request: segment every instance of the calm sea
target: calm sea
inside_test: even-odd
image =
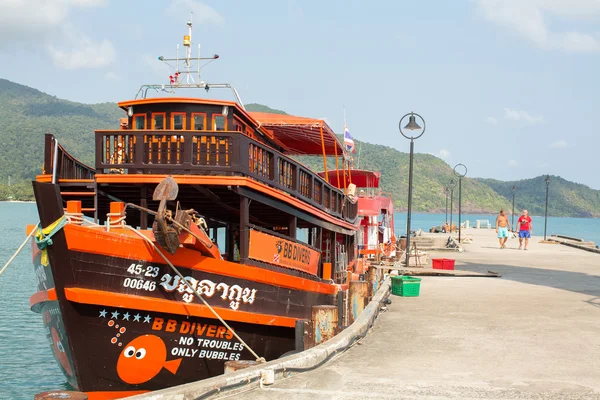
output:
[[[35,279],[31,262],[29,244],[0,277],[0,383],[0,399],[32,399],[35,394],[43,391],[67,388],[65,380],[54,360],[49,344],[46,339],[40,315],[29,310],[29,298],[35,290]],[[25,224],[36,224],[38,220],[35,205],[30,203],[0,203],[0,269],[25,238]],[[548,220],[547,234],[558,233],[582,238],[600,243],[600,219],[555,218],[551,216]],[[420,229],[427,231],[433,226],[442,224],[446,216],[442,214],[413,214],[411,222],[412,229]],[[397,213],[395,217],[396,229],[399,236],[406,227],[406,213]],[[463,215],[462,221],[469,219],[473,227],[476,219],[488,219],[493,225],[496,215]],[[533,217],[534,235],[543,235],[544,217]],[[454,214],[453,221],[458,217]]]

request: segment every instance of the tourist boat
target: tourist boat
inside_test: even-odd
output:
[[[53,135],[46,135],[43,170],[33,185],[40,223],[36,230],[32,255],[38,286],[30,301],[32,310],[41,314],[55,358],[71,386],[93,398],[121,398],[223,374],[225,361],[275,359],[296,349],[295,328],[299,321],[310,319],[312,305],[346,305],[349,279],[357,272],[358,244],[371,244],[372,210],[359,219],[359,207],[368,197],[355,196],[350,180],[358,183],[358,171],[351,172],[341,142],[324,120],[247,111],[231,85],[205,83],[192,65],[205,59],[191,57],[191,21],[189,30],[183,41],[186,57],[162,61],[177,62],[177,70],[166,84],[143,86],[135,99],[117,103],[124,113],[118,130],[95,130],[95,165],[89,167],[71,156]],[[209,94],[219,88],[231,88],[236,101],[166,96],[147,97],[149,89],[167,92],[188,88],[204,89]],[[298,155],[342,158],[343,170],[318,174],[292,158]],[[391,238],[389,226],[385,225],[383,240]],[[374,208],[392,210],[390,204]]]
[[[350,195],[356,195],[358,203],[358,213],[360,224],[357,234],[356,242],[359,254],[359,261],[356,268],[354,268],[356,274],[364,274],[367,263],[361,261],[379,262],[385,259],[392,260],[396,259],[397,241],[394,231],[394,217],[393,200],[391,194],[383,192],[379,185],[381,176],[380,172],[352,168],[348,170],[338,170],[328,171],[329,183],[347,192],[349,187],[351,188]],[[326,172],[319,172],[320,176],[325,177]]]

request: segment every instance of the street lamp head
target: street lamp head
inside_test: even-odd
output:
[[[549,175],[547,175],[545,179],[546,186],[548,186],[550,181]]]
[[[424,134],[426,127],[425,121],[420,115],[413,112],[410,112],[402,117],[399,122],[399,130],[402,135],[406,138],[412,140],[416,139],[420,137]],[[407,117],[409,117],[409,121],[404,127],[402,124],[403,120]],[[422,121],[422,127],[418,124],[416,119],[417,117]]]
[[[514,184],[511,189],[512,192],[515,192],[516,191],[516,187]]]
[[[409,118],[409,122],[407,124],[403,129],[414,130],[418,130],[423,129],[418,124],[416,121],[416,118],[413,113],[411,113]]]
[[[460,178],[466,176],[467,172],[467,168],[464,164],[458,163],[454,168],[454,174]]]

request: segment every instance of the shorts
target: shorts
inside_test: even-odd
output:
[[[506,227],[499,227],[498,230],[498,238],[508,238],[508,228]]]
[[[530,231],[531,230],[520,230],[519,233],[519,238],[524,238],[528,239],[531,238]]]

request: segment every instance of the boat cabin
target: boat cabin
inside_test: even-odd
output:
[[[85,166],[57,147],[53,136],[47,137],[46,146],[45,171],[53,171],[53,176],[46,175],[46,180],[57,178],[64,188],[61,192],[65,200],[71,200],[81,189],[67,188],[68,181],[84,177],[82,182],[88,189],[91,197],[82,197],[84,213],[100,223],[105,223],[111,200],[135,204],[153,210],[158,209],[158,201],[152,198],[154,188],[166,175],[174,176],[180,192],[170,208],[195,209],[207,223],[209,236],[218,246],[225,260],[248,263],[257,262],[251,251],[252,231],[260,232],[304,245],[322,255],[315,274],[325,279],[346,280],[346,266],[354,260],[355,236],[358,219],[358,203],[332,182],[333,176],[321,176],[293,159],[293,155],[314,155],[340,157],[343,153],[342,145],[329,126],[322,120],[285,115],[248,112],[236,102],[190,98],[152,98],[120,102],[119,106],[127,113],[118,130],[96,130],[95,135],[95,168]],[[145,229],[152,225],[148,213],[128,210],[127,223]],[[332,274],[323,273],[323,262],[333,269]],[[55,151],[57,158],[58,170],[54,170]]]

